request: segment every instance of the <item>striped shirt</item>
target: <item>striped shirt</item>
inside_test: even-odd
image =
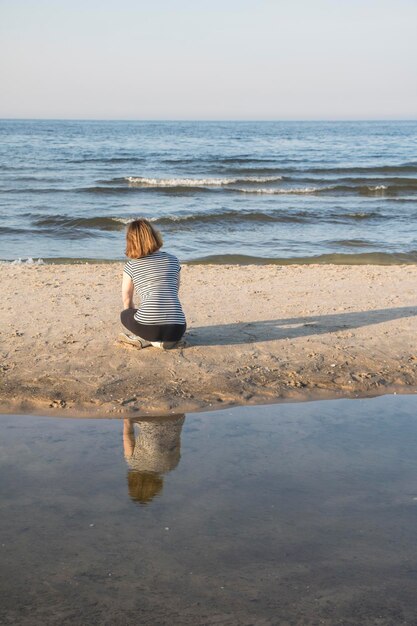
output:
[[[136,292],[140,299],[140,305],[135,315],[135,320],[142,324],[185,324],[186,320],[178,296],[180,265],[178,259],[173,255],[159,250],[149,255],[136,259],[131,259],[125,264],[124,271],[132,280]]]

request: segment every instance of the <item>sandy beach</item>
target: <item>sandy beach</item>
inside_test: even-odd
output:
[[[0,264],[2,292],[0,307],[1,325],[0,369],[1,373],[0,411],[5,412],[57,412],[76,415],[167,414],[245,404],[267,403],[284,400],[377,395],[389,392],[415,392],[417,387],[417,307],[415,297],[417,266],[346,266],[324,265],[294,266],[243,266],[185,265],[182,271],[181,297],[188,320],[187,343],[185,348],[167,351],[150,348],[140,350],[119,343],[121,298],[120,287],[122,263],[31,266]]]

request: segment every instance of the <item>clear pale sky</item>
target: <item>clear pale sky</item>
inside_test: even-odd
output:
[[[417,115],[417,0],[137,0],[0,0],[0,118],[174,119],[415,119]]]

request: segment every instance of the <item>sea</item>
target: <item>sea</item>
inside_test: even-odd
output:
[[[197,263],[360,263],[383,264],[417,262],[417,121],[327,122],[273,121],[269,122],[195,121],[91,121],[1,120],[0,125],[0,261],[37,263],[123,260],[125,247],[124,234],[127,222],[140,216],[149,219],[162,233],[166,247],[183,261]]]

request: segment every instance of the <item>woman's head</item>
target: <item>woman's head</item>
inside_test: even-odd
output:
[[[146,256],[160,249],[163,243],[160,233],[152,226],[150,222],[144,219],[138,219],[133,221],[128,225],[126,235],[126,249],[125,253],[128,258],[138,258]]]
[[[161,492],[163,488],[163,478],[157,473],[153,472],[133,471],[132,470],[128,472],[128,488],[131,499],[140,503],[141,504],[146,504],[153,500],[153,498]]]

